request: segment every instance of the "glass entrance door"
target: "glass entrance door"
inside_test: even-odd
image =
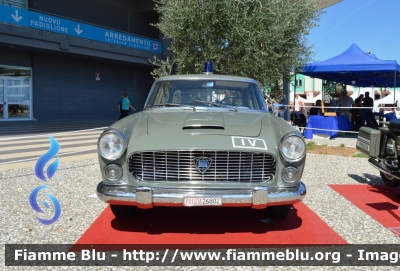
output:
[[[0,120],[9,120],[28,119],[32,119],[31,106],[31,78],[19,78],[4,76],[0,76],[0,116]]]

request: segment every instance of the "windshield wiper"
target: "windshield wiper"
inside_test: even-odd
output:
[[[188,107],[192,109],[193,111],[197,111],[196,110],[195,106],[191,106],[182,104],[166,103],[164,104],[155,104],[152,106],[158,106],[173,107]]]
[[[182,105],[178,104],[170,103],[166,103],[164,104],[155,104],[152,106],[161,106],[174,107],[178,107]]]
[[[237,106],[232,106],[223,104],[222,107],[227,107],[233,109],[236,113],[238,110]]]
[[[204,104],[211,105],[219,107],[221,107],[221,105],[217,103],[213,102],[211,102],[207,101],[195,100],[195,102]]]

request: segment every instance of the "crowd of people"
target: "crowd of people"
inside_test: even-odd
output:
[[[352,125],[354,130],[358,131],[360,127],[366,126],[374,128],[380,126],[374,116],[378,115],[373,113],[374,102],[369,92],[365,92],[365,94],[360,94],[354,101],[352,97],[348,96],[348,92],[344,90],[339,98],[332,100],[332,104],[337,105],[339,108],[338,112],[346,117]],[[308,112],[299,95],[297,94],[294,100],[289,102],[290,120],[292,123],[296,123],[299,119],[307,121],[307,117],[313,115],[322,115],[323,110],[322,105],[323,105],[322,100],[317,100]],[[280,101],[281,102],[274,101],[274,103],[285,104],[286,100],[286,96],[283,96],[284,102]],[[380,120],[383,120],[383,112],[379,112]],[[283,117],[283,113],[278,115]]]
[[[349,96],[346,90],[345,90],[339,100],[340,102],[341,111],[349,120],[352,124],[354,130],[358,130],[361,126],[366,126],[375,128],[379,126],[376,120],[373,112],[374,102],[370,96],[370,92],[365,92],[365,95],[361,94],[354,100]]]

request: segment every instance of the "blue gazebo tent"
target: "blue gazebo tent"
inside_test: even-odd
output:
[[[358,87],[400,87],[400,67],[396,60],[380,60],[374,55],[369,55],[365,53],[354,43],[349,48],[339,55],[323,61],[310,63],[303,67],[302,70],[297,72],[298,73],[312,77]]]

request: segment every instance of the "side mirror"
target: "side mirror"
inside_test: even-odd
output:
[[[398,99],[396,102],[396,106],[399,110],[400,106],[400,101]]]

